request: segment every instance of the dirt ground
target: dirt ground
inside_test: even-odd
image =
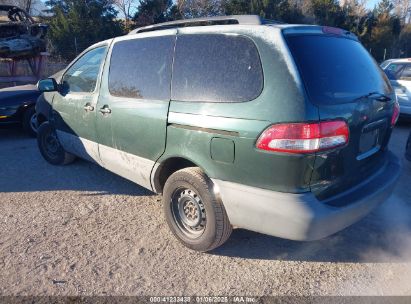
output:
[[[312,242],[295,242],[267,236],[243,230],[235,230],[230,239],[224,246],[210,253],[202,254],[185,249],[170,233],[162,216],[160,197],[93,164],[80,160],[67,167],[54,167],[45,162],[39,154],[35,141],[16,129],[0,129],[0,295],[143,295],[152,296],[175,295],[248,295],[252,296],[273,295],[411,295],[411,163],[406,162],[403,155],[406,138],[411,128],[411,124],[402,123],[396,128],[389,146],[403,161],[403,172],[394,194],[388,201],[360,222],[324,240]]]

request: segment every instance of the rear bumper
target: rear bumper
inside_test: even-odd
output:
[[[405,101],[399,100],[400,110],[400,115],[403,116],[411,116],[411,102],[407,100],[408,101]]]
[[[385,165],[377,172],[359,185],[326,201],[344,199],[350,204],[343,207],[333,207],[323,202],[318,201],[311,192],[299,194],[282,193],[214,179],[213,181],[217,187],[232,225],[238,227],[266,234],[293,240],[313,240],[320,239],[335,233],[349,226],[362,218],[390,196],[400,174],[400,166],[398,158],[388,151]]]
[[[9,116],[3,115],[0,112],[0,125],[3,125],[16,124],[20,122],[20,116],[16,115]]]
[[[400,115],[401,116],[409,116],[407,117],[411,116],[411,106],[401,106]]]
[[[2,109],[0,112],[0,125],[5,125],[10,124],[17,123],[21,121],[21,114],[22,110],[18,107],[7,107],[6,109]]]

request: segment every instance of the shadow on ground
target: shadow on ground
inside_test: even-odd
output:
[[[87,191],[91,196],[90,192],[96,192],[96,194],[119,194],[141,196],[154,195],[153,193],[140,186],[112,173],[93,163],[78,159],[72,164],[65,166],[55,166],[51,165],[45,161],[39,152],[35,138],[30,137],[18,128],[4,127],[0,127],[0,162],[1,166],[0,192],[17,192],[52,191],[64,190],[83,191]]]

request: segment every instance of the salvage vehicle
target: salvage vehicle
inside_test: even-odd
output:
[[[46,79],[39,82],[39,89],[45,92],[37,105],[39,122],[38,143],[40,152],[49,163],[56,165],[68,164],[78,157],[93,161],[107,169],[163,196],[162,203],[166,220],[175,237],[189,248],[204,252],[222,245],[235,227],[293,240],[316,240],[331,235],[364,217],[390,195],[399,176],[400,168],[399,160],[388,148],[389,139],[399,114],[399,107],[387,77],[353,34],[347,31],[329,27],[270,23],[255,16],[227,16],[170,22],[136,29],[128,35],[97,43],[83,52],[58,79]]]
[[[45,38],[48,26],[37,22],[25,11],[13,5],[0,5],[0,17],[5,17],[0,19],[0,58],[22,58],[33,57],[46,50],[46,42]]]
[[[20,124],[27,133],[32,136],[36,136],[37,132],[37,117],[35,107],[36,102],[41,93],[35,85],[24,85],[20,86],[11,87],[0,89],[0,125]]]
[[[387,65],[383,69],[390,81],[393,88],[394,88],[400,107],[400,117],[411,118],[411,59],[391,59]]]
[[[384,61],[380,64],[380,67],[383,69],[387,67],[394,59],[388,59]]]

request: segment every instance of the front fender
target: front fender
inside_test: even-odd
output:
[[[37,117],[41,119],[42,120],[38,122],[49,121],[52,114],[52,101],[54,94],[46,93],[44,93],[39,96],[37,100],[35,110],[36,108]]]

